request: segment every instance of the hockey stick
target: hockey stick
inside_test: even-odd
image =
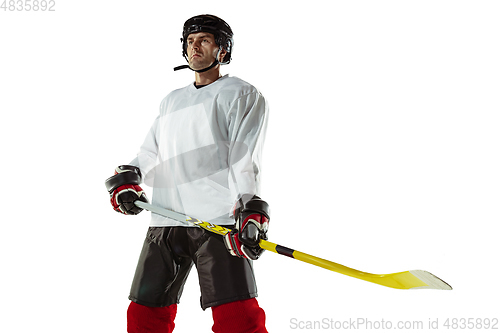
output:
[[[373,274],[364,272],[344,266],[340,264],[333,262],[298,251],[264,240],[260,240],[259,246],[266,250],[292,258],[317,266],[342,274],[377,284],[392,288],[401,289],[429,289],[452,290],[451,286],[442,280],[427,271],[419,270],[413,270],[388,274]],[[136,206],[147,210],[151,212],[177,221],[192,226],[196,226],[206,230],[223,236],[232,230],[224,227],[190,217],[180,213],[175,212],[140,201],[135,201]]]

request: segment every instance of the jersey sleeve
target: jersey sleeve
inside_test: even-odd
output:
[[[262,150],[266,134],[268,118],[268,106],[266,101],[260,92],[251,92],[237,99],[231,106],[229,114],[229,118],[228,133],[230,141],[229,154],[229,177],[228,181],[231,193],[235,203],[244,194],[260,195],[260,185]]]
[[[159,119],[159,116],[158,116],[151,127],[137,155],[129,164],[137,167],[141,170],[143,181],[146,185],[152,186],[151,182],[154,177],[154,169],[157,164],[158,148],[157,135]]]

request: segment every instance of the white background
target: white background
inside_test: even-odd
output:
[[[266,312],[269,332],[295,332],[290,322],[332,320],[419,321],[439,320],[441,326],[447,318],[499,318],[498,283],[500,168],[499,148],[500,74],[500,6],[497,1],[252,1],[248,2],[180,1],[56,1],[55,12],[0,11],[0,90],[2,171],[1,260],[1,332],[125,332],[128,290],[149,221],[149,212],[132,218],[113,212],[103,183],[117,165],[128,163],[134,157],[158,111],[159,102],[170,90],[188,85],[195,77],[190,70],[174,72],[172,68],[183,63],[180,40],[183,21],[196,14],[211,13],[226,19],[236,33],[233,62],[221,70],[250,82],[260,89],[270,102],[271,113],[264,155],[263,196],[272,206],[270,241],[371,273],[389,273],[414,269],[426,269],[451,284],[454,291],[400,291],[378,286],[267,252],[255,265],[260,295],[258,300]],[[176,321],[178,332],[211,332],[211,310],[201,311],[196,274],[189,276]]]

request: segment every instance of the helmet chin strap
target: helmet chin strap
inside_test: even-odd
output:
[[[220,61],[216,60],[208,67],[204,68],[205,69],[196,70],[192,68],[188,65],[183,65],[175,67],[174,70],[175,71],[182,69],[184,69],[188,68],[195,72],[200,73],[205,72],[211,69],[216,66],[219,62]]]
[[[175,71],[188,68],[198,73],[202,73],[207,71],[213,68],[221,62],[218,61],[220,54],[221,50],[222,52],[222,47],[219,47],[219,50],[217,54],[216,58],[212,64],[204,69],[196,70],[192,68],[188,65],[184,65],[178,66],[173,69]]]

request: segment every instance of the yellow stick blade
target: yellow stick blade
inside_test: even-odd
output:
[[[444,281],[439,278],[436,276],[426,271],[420,270],[411,270],[410,273],[417,277],[422,281],[427,284],[427,286],[417,287],[412,288],[415,289],[435,289],[448,290],[452,290],[452,287]]]

